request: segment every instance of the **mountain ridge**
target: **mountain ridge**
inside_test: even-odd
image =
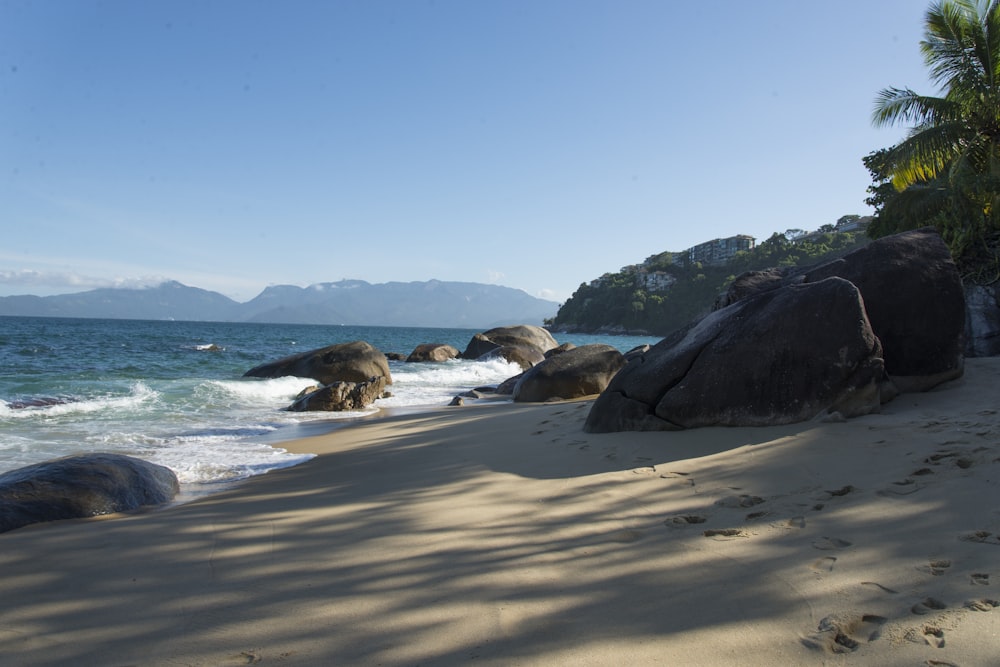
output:
[[[15,316],[203,321],[386,326],[417,326],[455,328],[487,328],[510,324],[540,324],[557,313],[560,304],[533,297],[522,290],[497,285],[433,280],[426,281],[375,283],[359,280],[318,283],[304,287],[289,285],[269,286],[251,300],[241,303],[219,293],[169,280],[155,287],[137,288],[100,288],[78,293],[47,296],[21,295],[0,297],[0,316]]]

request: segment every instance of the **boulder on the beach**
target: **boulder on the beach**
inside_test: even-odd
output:
[[[290,356],[255,367],[245,373],[244,377],[276,378],[289,376],[311,378],[326,386],[336,381],[354,382],[365,382],[375,376],[384,376],[386,384],[392,384],[388,361],[383,353],[364,341],[354,341],[334,345]]]
[[[460,354],[458,349],[450,345],[439,343],[425,343],[417,346],[406,359],[406,362],[442,362],[457,358]]]
[[[578,347],[550,356],[537,365],[524,372],[512,391],[512,397],[515,402],[541,402],[558,399],[567,400],[601,393],[615,375],[625,364],[624,357],[617,349],[609,345],[593,344]]]
[[[295,412],[316,411],[348,411],[361,410],[371,405],[374,401],[383,396],[387,378],[381,376],[374,376],[363,382],[351,382],[339,381],[329,384],[298,398],[286,410]]]
[[[461,356],[463,359],[480,360],[502,358],[511,363],[517,363],[523,369],[527,369],[544,360],[546,352],[559,345],[545,328],[532,325],[515,325],[495,328],[474,335]]]
[[[117,454],[95,453],[61,458],[13,470],[0,475],[0,533],[35,523],[95,516],[133,510],[146,506],[160,505],[171,501],[180,488],[174,472],[165,467],[132,457]]]
[[[881,238],[838,259],[808,268],[795,267],[752,272],[738,276],[718,305],[732,304],[750,296],[792,284],[812,283],[834,276],[848,280],[860,290],[869,321],[883,348],[886,372],[899,391],[922,391],[962,375],[964,364],[964,332],[966,320],[965,298],[961,279],[947,246],[932,227]]]
[[[871,327],[859,290],[850,281],[835,277],[812,283],[792,285],[748,296],[671,335],[624,366],[595,401],[583,428],[589,433],[634,430],[671,430],[710,426],[760,426],[799,422],[835,413],[848,418],[879,410],[884,369],[881,346]]]

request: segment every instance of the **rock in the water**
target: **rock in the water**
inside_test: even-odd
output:
[[[859,291],[852,283],[838,277],[817,282],[787,286],[744,298],[671,335],[622,368],[592,406],[584,427],[587,432],[608,432],[630,430],[669,430],[712,426],[774,425],[808,420],[826,413],[838,412],[848,417],[878,411],[884,370],[881,347],[869,323]]]
[[[458,349],[450,345],[439,343],[425,343],[417,346],[406,359],[406,362],[442,362],[457,358],[460,353]]]
[[[384,376],[386,384],[392,384],[388,361],[383,353],[364,341],[354,341],[335,345],[290,356],[258,366],[246,372],[243,377],[277,378],[289,376],[311,378],[326,386],[338,381],[353,382],[364,382],[375,376]]]
[[[339,381],[324,386],[296,400],[287,410],[296,412],[313,411],[350,411],[361,410],[367,407],[383,395],[386,383],[386,378],[382,376],[375,376],[363,382],[345,382]]]
[[[922,391],[962,375],[964,364],[965,299],[960,276],[946,245],[934,229],[924,228],[881,238],[836,260],[808,268],[775,269],[744,274],[736,279],[726,295],[720,299],[721,304],[733,303],[748,296],[791,284],[816,282],[834,276],[848,280],[860,290],[872,328],[883,346],[886,372],[900,391]]]
[[[145,506],[159,505],[171,501],[180,488],[174,472],[165,467],[135,458],[116,454],[96,453],[61,458],[13,470],[0,475],[0,533],[35,523],[94,516],[132,510]]]
[[[514,402],[542,402],[558,398],[570,399],[599,394],[607,387],[611,379],[625,365],[624,356],[611,345],[593,344],[576,347],[551,356],[524,373],[513,389],[512,395]]]
[[[519,364],[522,369],[527,369],[544,360],[546,352],[559,345],[545,328],[532,325],[517,325],[491,329],[473,336],[462,355],[462,359],[481,360],[500,357],[510,362]]]

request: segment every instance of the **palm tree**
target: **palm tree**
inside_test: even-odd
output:
[[[940,96],[921,95],[908,88],[887,88],[878,93],[872,122],[879,127],[902,123],[912,125],[908,137],[894,147],[870,156],[869,168],[878,178],[891,182],[900,196],[892,199],[882,213],[913,219],[922,217],[939,227],[957,256],[1000,227],[1000,50],[1000,0],[942,0],[931,5],[925,16],[925,37],[920,46],[933,81],[943,91]]]

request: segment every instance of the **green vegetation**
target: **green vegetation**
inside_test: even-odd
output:
[[[868,232],[872,238],[924,226],[935,226],[948,244],[966,280],[983,283],[995,281],[1000,275],[1000,72],[1000,0],[945,0],[932,4],[925,15],[925,37],[920,46],[933,82],[941,87],[941,96],[925,96],[906,88],[886,88],[878,94],[873,119],[875,126],[910,125],[909,136],[897,145],[871,153],[863,160],[874,180],[867,203],[875,208],[875,216]]]
[[[675,262],[675,254],[668,252],[649,257],[640,268],[630,267],[580,286],[561,308],[551,324],[557,328],[593,331],[604,328],[643,331],[663,336],[710,311],[716,299],[740,273],[780,266],[806,266],[839,256],[869,242],[863,234],[832,232],[833,225],[824,226],[818,236],[796,242],[789,241],[785,234],[776,233],[752,250],[739,253],[728,263],[717,266],[704,266],[697,263]],[[677,281],[667,289],[650,290],[642,287],[642,275],[660,270],[674,277]],[[787,236],[796,236],[802,230],[789,230]]]

